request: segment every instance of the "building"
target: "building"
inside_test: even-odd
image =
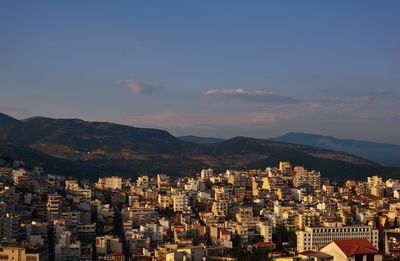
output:
[[[320,188],[321,184],[321,177],[320,172],[314,171],[308,171],[301,167],[296,167],[295,170],[295,175],[293,181],[293,187],[309,186],[315,189]]]
[[[113,176],[111,177],[99,178],[99,179],[96,185],[97,187],[98,188],[104,190],[104,189],[121,190],[122,188],[122,179],[121,177]]]
[[[211,177],[212,175],[213,177],[213,169],[209,168],[210,169],[203,169],[200,174],[201,179],[207,179]]]
[[[23,246],[16,243],[9,243],[3,242],[0,247],[0,260],[5,260],[38,261],[45,261],[49,260],[48,250],[46,247],[40,246]]]
[[[7,214],[1,217],[0,218],[0,235],[3,240],[14,240],[18,239],[20,231],[20,225],[21,225],[19,216],[12,213],[7,213]]]
[[[342,226],[341,223],[334,223],[332,224],[325,224],[325,226],[315,227],[306,227],[302,230],[296,232],[297,238],[297,248],[298,252],[302,252],[308,250],[317,250],[335,240],[365,239],[369,241],[378,249],[378,230],[373,228],[372,226]]]
[[[333,256],[333,261],[344,261],[348,260],[355,261],[381,261],[383,257],[379,252],[375,246],[365,239],[358,239],[356,240],[336,240],[327,245],[320,250],[323,253]]]
[[[286,162],[283,161],[279,162],[279,171],[282,173],[288,174],[289,173],[292,171],[292,166],[290,162]]]
[[[187,196],[183,194],[179,194],[181,195],[177,195],[173,196],[173,206],[174,212],[182,212],[190,210],[189,205],[189,200],[188,196]]]
[[[109,255],[113,253],[120,253],[123,251],[122,247],[122,243],[119,237],[106,235],[107,236],[96,237],[96,252],[98,256],[104,256]]]
[[[263,238],[264,238],[264,242],[272,242],[272,230],[271,226],[264,222],[261,222],[261,220],[258,224],[258,231]]]
[[[60,217],[61,208],[62,204],[62,196],[57,194],[49,194],[48,196],[47,209],[48,217],[49,221],[52,221]]]
[[[55,245],[55,260],[80,260],[81,258],[81,245],[80,241],[73,242],[71,239],[71,232],[67,231],[65,231],[58,237],[58,241]]]
[[[65,190],[70,191],[75,191],[79,189],[79,184],[77,180],[75,179],[69,179],[65,181]]]
[[[165,174],[157,174],[157,186],[160,191],[164,191],[168,190],[169,186],[169,177]]]
[[[384,231],[384,248],[385,254],[394,256],[398,258],[400,258],[400,228],[396,228],[394,229],[389,229]]]

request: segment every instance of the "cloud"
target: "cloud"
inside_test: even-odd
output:
[[[211,96],[218,97],[226,99],[234,99],[249,102],[275,103],[289,103],[296,102],[296,99],[290,97],[277,95],[272,92],[269,92],[261,90],[257,90],[242,88],[234,88],[230,89],[210,89],[205,93],[207,96]]]
[[[141,82],[134,80],[119,80],[112,83],[115,85],[124,87],[136,94],[141,94],[150,95],[159,92],[162,88],[161,86],[147,83]]]

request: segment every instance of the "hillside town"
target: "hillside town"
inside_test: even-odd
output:
[[[21,162],[14,162],[13,166],[0,167],[0,260],[162,260],[166,261],[229,260],[274,260],[278,261],[319,260],[398,260],[400,256],[400,180],[390,179],[384,180],[378,176],[369,177],[365,180],[348,180],[344,182],[336,182],[325,179],[318,170],[309,170],[300,166],[292,166],[290,162],[280,162],[279,165],[256,170],[229,170],[217,172],[212,169],[202,169],[198,175],[189,177],[176,177],[165,174],[150,176],[140,176],[134,179],[115,176],[102,177],[95,181],[52,175],[37,167],[32,169],[23,168]]]

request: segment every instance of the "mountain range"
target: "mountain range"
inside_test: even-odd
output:
[[[299,133],[290,133],[271,139],[274,141],[283,142],[306,145],[324,149],[342,151],[344,151],[370,160],[386,166],[393,166],[400,167],[400,145],[364,141],[347,139],[339,139],[334,137],[311,134]]]
[[[287,143],[306,145],[329,150],[333,150],[346,152],[369,160],[385,166],[400,167],[400,145],[374,142],[350,139],[339,139],[334,137],[303,133],[288,133],[274,138],[270,138],[269,140]],[[178,137],[183,140],[201,144],[213,144],[223,142],[225,139],[211,137],[189,136]]]
[[[311,146],[244,137],[237,137],[216,143],[200,144],[180,139],[163,130],[133,127],[105,122],[90,122],[77,119],[55,119],[40,117],[18,120],[4,114],[0,114],[0,157],[24,160],[29,166],[41,166],[56,174],[93,178],[103,175],[115,175],[132,176],[165,172],[171,175],[187,175],[194,174],[203,168],[209,167],[222,171],[228,168],[242,169],[249,168],[263,168],[267,166],[276,165],[282,160],[288,160],[297,165],[303,165],[308,168],[320,170],[323,176],[340,180],[347,177],[362,178],[368,175],[379,174],[383,176],[395,176],[399,174],[399,169],[386,167],[360,157],[345,152],[316,148]]]

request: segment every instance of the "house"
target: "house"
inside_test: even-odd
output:
[[[333,261],[342,261],[346,260],[353,261],[382,261],[382,255],[368,240],[364,239],[356,239],[354,240],[336,240],[332,242],[324,247],[320,249],[320,251],[329,255],[333,256]]]

